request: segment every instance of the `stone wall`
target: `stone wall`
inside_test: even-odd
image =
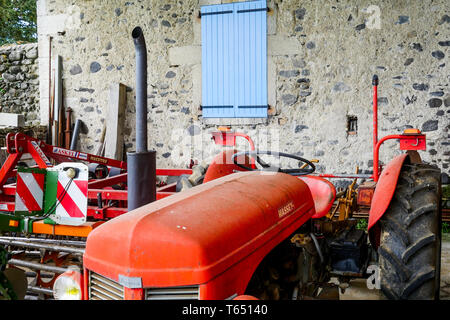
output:
[[[317,170],[332,173],[353,173],[357,165],[366,173],[372,169],[372,97],[371,78],[375,72],[379,77],[379,136],[401,133],[407,127],[417,127],[427,134],[428,150],[421,153],[424,161],[435,163],[448,174],[450,161],[449,134],[450,103],[448,54],[450,21],[446,0],[422,1],[338,0],[270,0],[268,19],[268,80],[270,115],[267,121],[231,120],[210,121],[201,117],[201,21],[197,16],[201,5],[229,2],[217,0],[147,1],[134,0],[126,1],[60,1],[38,0],[38,27],[40,52],[48,52],[48,35],[52,36],[52,52],[63,56],[63,80],[66,105],[75,110],[75,116],[83,120],[89,129],[88,134],[82,136],[82,151],[92,152],[96,149],[107,110],[109,85],[114,81],[128,85],[125,141],[128,152],[134,148],[135,76],[135,58],[131,32],[137,24],[143,28],[148,48],[148,100],[149,146],[157,150],[158,166],[177,167],[190,158],[202,161],[218,149],[212,145],[208,132],[218,124],[229,124],[236,130],[251,133],[260,147],[294,153],[304,157],[321,159]],[[46,62],[48,58],[41,56],[41,120],[47,119]],[[396,141],[386,142],[381,151],[381,160],[385,162],[400,152]],[[357,133],[348,133],[348,121],[357,118]],[[186,139],[178,138],[173,132],[183,133]]]
[[[24,114],[26,125],[37,124],[40,122],[39,99],[39,77],[37,56],[38,58],[37,43],[17,45],[0,46],[0,112]]]

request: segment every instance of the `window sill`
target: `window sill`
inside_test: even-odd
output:
[[[223,126],[232,125],[249,125],[264,124],[268,124],[268,118],[200,118],[200,119],[203,124],[212,125],[225,125]]]

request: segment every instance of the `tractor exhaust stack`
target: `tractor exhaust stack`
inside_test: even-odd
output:
[[[133,29],[132,36],[134,42],[136,55],[136,152],[127,152],[127,162],[128,206],[128,212],[156,200],[156,151],[147,151],[147,53],[144,36],[142,29],[138,26]]]

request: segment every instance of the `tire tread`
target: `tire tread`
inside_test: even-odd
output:
[[[441,197],[440,176],[440,170],[433,166],[426,164],[406,164],[402,167],[394,195],[386,212],[380,221],[381,231],[380,245],[378,249],[380,256],[381,291],[390,299],[436,299],[439,291],[440,256],[436,253],[440,252],[440,201]]]

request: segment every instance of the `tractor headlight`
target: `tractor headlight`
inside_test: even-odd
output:
[[[53,287],[53,295],[56,300],[82,300],[82,277],[80,273],[76,271],[69,270],[59,276],[55,281]]]

